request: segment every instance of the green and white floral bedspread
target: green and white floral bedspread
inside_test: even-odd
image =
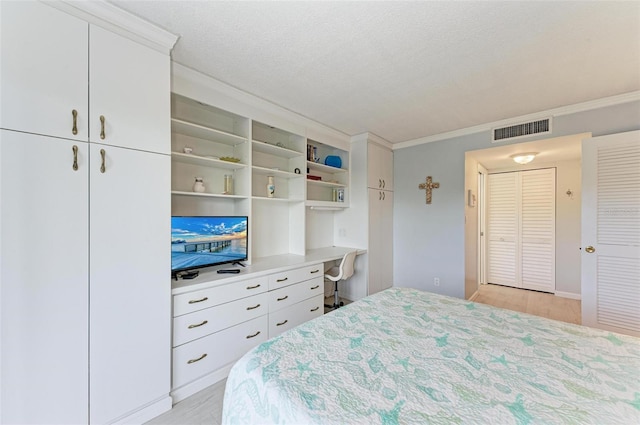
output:
[[[488,423],[502,424],[640,424],[640,339],[551,320],[406,288],[391,288],[311,321],[262,344],[247,354],[233,367],[227,382],[223,411],[223,424],[426,424]]]

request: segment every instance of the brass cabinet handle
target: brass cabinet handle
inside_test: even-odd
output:
[[[382,192],[382,200],[385,200],[386,196],[385,192]]]
[[[587,246],[585,249],[585,250],[587,253],[591,253],[595,252],[595,248],[592,246]]]
[[[316,286],[309,288],[312,290],[318,289],[319,287],[319,285],[316,285]]]
[[[101,114],[99,118],[101,123],[101,127],[100,138],[104,140],[106,138],[105,129],[105,117],[102,115]]]
[[[187,361],[187,364],[191,364],[199,361],[207,357],[207,353],[203,353],[199,358],[193,359]]]
[[[384,179],[382,181],[382,188],[384,189],[386,187],[386,183]]]
[[[282,279],[278,279],[277,282],[283,282],[288,280],[288,278],[286,277]]]
[[[312,309],[311,308],[310,312],[313,312],[318,310],[319,308],[320,307],[316,307]]]
[[[204,297],[204,298],[197,300],[191,300],[187,303],[192,304],[193,304],[206,301],[208,300],[208,297]]]
[[[246,310],[252,310],[257,308],[261,306],[261,304],[257,304],[257,305],[251,307],[247,307]]]
[[[77,135],[78,132],[77,127],[77,110],[73,109],[72,112],[73,121],[72,132],[73,135]]]
[[[78,146],[74,145],[73,145],[72,149],[74,158],[72,168],[75,171],[79,170],[78,169]]]
[[[248,290],[255,289],[261,286],[260,284],[256,284],[258,285],[251,286],[247,286],[246,289]]]
[[[258,331],[255,334],[249,335],[246,336],[246,339],[249,339],[257,336],[262,332]]]
[[[106,169],[106,153],[104,149],[102,149],[100,150],[101,160],[101,164],[100,171],[101,173],[105,173]]]
[[[382,200],[382,192],[379,192],[379,200]]]
[[[204,321],[198,324],[189,325],[188,328],[189,329],[191,329],[199,327],[204,325],[208,323],[207,319],[206,321],[205,319]]]
[[[383,187],[382,186],[382,181],[383,180],[379,179],[379,188]]]
[[[282,322],[276,324],[276,326],[281,326],[289,322],[287,321],[289,320],[286,320]]]
[[[319,272],[319,269],[317,269],[309,272],[312,274],[314,274]]]
[[[278,301],[286,300],[288,297],[288,295],[282,298],[277,298],[277,302]]]

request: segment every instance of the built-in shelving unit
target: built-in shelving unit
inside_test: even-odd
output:
[[[308,139],[299,128],[281,123],[277,126],[253,119],[174,93],[172,99],[172,215],[211,215],[224,214],[247,215],[249,219],[249,258],[256,258],[284,254],[304,254],[309,244],[306,238],[308,233],[307,226],[326,227],[326,216],[315,218],[312,209],[327,210],[341,210],[348,207],[349,163],[349,152],[318,141]],[[339,168],[323,164],[328,155],[340,156],[343,165]],[[204,193],[192,191],[196,176],[203,179],[205,189]],[[230,175],[233,181],[233,193],[224,193],[224,179]],[[316,158],[310,162],[307,156],[309,143],[315,148]],[[269,197],[267,189],[268,181],[273,181],[275,193]],[[316,176],[317,180],[308,179],[309,175]]]

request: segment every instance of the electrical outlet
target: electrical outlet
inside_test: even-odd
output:
[[[440,284],[440,278],[436,277],[434,279],[434,284],[435,286],[439,286]]]

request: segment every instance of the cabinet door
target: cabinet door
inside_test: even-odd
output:
[[[87,144],[12,131],[0,130],[0,301],[0,360],[1,397],[0,402],[0,423],[38,423],[57,424],[86,423],[88,416],[88,253],[88,219],[87,215],[88,179]],[[73,145],[78,148],[78,170],[73,169]]]
[[[393,286],[393,248],[392,244],[393,238],[392,224],[393,216],[393,192],[369,189],[369,244],[368,249],[369,273],[368,296]]]
[[[170,64],[168,56],[99,27],[92,25],[90,29],[90,63],[89,67],[90,85],[90,105],[91,117],[90,140],[97,143],[162,153],[170,153]],[[104,117],[104,138],[102,138],[102,128],[100,116]]]
[[[90,375],[91,423],[107,423],[135,409],[168,395],[170,388],[170,338],[171,322],[170,297],[170,156],[102,145],[92,144],[90,148],[91,169],[90,180]],[[101,150],[104,150],[104,174],[100,169],[102,162]]]
[[[0,38],[1,42],[0,77],[0,128],[9,129],[86,141],[88,136],[88,50],[88,23],[40,2],[30,1],[21,2],[1,1],[0,6]],[[73,134],[73,110],[77,110],[77,134]]]
[[[393,155],[392,151],[388,149],[370,142],[368,145],[368,187],[371,188],[385,190],[393,190]]]

